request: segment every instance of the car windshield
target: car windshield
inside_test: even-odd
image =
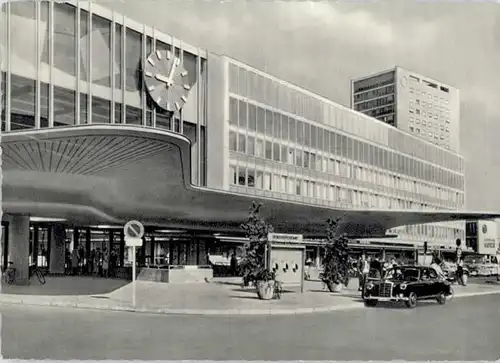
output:
[[[385,279],[391,280],[395,280],[412,281],[418,280],[419,276],[419,270],[416,268],[394,268],[388,270],[385,276]]]

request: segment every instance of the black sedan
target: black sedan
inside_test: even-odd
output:
[[[364,301],[367,306],[376,306],[379,301],[392,301],[396,302],[400,301],[405,302],[406,306],[410,308],[416,307],[418,300],[429,300],[436,299],[439,304],[445,304],[448,298],[453,295],[453,291],[450,282],[439,277],[434,269],[424,266],[399,266],[388,270],[382,278],[367,282],[364,289]]]

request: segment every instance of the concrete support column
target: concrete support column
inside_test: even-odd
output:
[[[318,269],[320,266],[320,246],[317,246],[316,249],[316,254],[315,265]]]
[[[64,274],[65,270],[65,249],[66,231],[64,225],[56,224],[51,227],[50,252],[50,257],[49,272],[56,274]]]
[[[20,285],[27,285],[29,282],[29,255],[30,229],[30,220],[29,216],[14,215],[9,223],[10,231],[10,239],[9,244],[10,256],[9,261],[13,262],[13,266],[16,270],[15,284]]]

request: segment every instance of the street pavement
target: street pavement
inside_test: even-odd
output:
[[[260,301],[254,289],[242,289],[241,278],[214,279],[213,283],[181,284],[167,284],[138,281],[136,288],[136,309],[131,306],[132,294],[132,285],[123,281],[106,279],[97,279],[86,277],[48,277],[46,285],[16,286],[5,286],[0,297],[0,304],[15,304],[62,307],[105,310],[148,312],[172,314],[235,315],[242,314],[263,315],[316,313],[330,311],[352,309],[364,307],[357,288],[357,280],[353,280],[348,289],[344,289],[341,293],[329,293],[320,282],[306,281],[303,295],[294,288],[287,289],[280,300]],[[500,286],[482,283],[471,283],[468,287],[454,286],[456,298],[470,295],[500,293]]]
[[[23,306],[0,306],[2,321],[2,356],[6,358],[70,360],[75,359],[222,360],[460,360],[497,360],[500,356],[500,294],[456,299],[442,306],[434,302],[422,303],[415,309],[408,309],[393,305],[317,314],[285,316],[203,316],[139,314],[135,313]]]

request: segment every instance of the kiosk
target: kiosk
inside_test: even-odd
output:
[[[306,250],[302,235],[272,233],[268,233],[268,241],[267,266],[270,270],[275,272],[277,280],[281,281],[284,287],[296,287],[300,286],[301,294],[304,290],[304,271]]]

